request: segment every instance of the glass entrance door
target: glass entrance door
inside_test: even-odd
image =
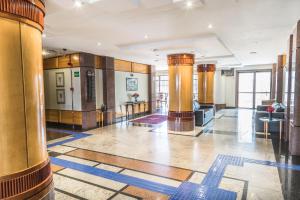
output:
[[[252,72],[245,72],[241,73],[242,72],[238,73],[239,82],[238,85],[238,107],[243,108],[252,108],[254,107],[253,103],[254,95],[254,73]]]
[[[250,108],[252,109],[257,107],[257,105],[261,105],[262,104],[262,100],[268,100],[270,99],[271,87],[271,71],[249,71],[247,72],[238,72],[238,90],[237,94],[238,106],[240,108]]]

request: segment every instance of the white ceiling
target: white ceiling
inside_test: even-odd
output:
[[[45,28],[44,49],[60,49],[64,48],[76,51],[81,51],[144,63],[156,65],[158,70],[166,69],[166,55],[172,53],[196,53],[196,63],[209,62],[215,62],[221,67],[243,66],[274,63],[277,59],[277,55],[285,52],[287,44],[287,39],[297,21],[300,17],[300,0],[187,0],[193,2],[193,8],[187,8],[185,0],[82,0],[86,2],[79,8],[74,6],[74,0],[46,0],[47,15],[45,21]],[[213,24],[213,28],[208,28],[209,24]],[[250,52],[258,52],[251,55]],[[101,46],[96,44],[100,42]]]

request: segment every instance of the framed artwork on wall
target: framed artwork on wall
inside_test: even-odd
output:
[[[65,89],[56,89],[57,104],[65,104]]]
[[[65,86],[64,73],[65,72],[56,72],[56,87],[64,87]]]
[[[129,91],[137,91],[138,89],[138,79],[136,78],[126,78],[126,90]]]

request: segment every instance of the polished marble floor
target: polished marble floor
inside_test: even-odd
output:
[[[199,199],[209,199],[210,193],[220,193],[220,197],[210,199],[300,199],[300,189],[289,184],[299,185],[299,171],[278,167],[276,162],[286,163],[292,165],[300,165],[295,160],[291,161],[282,152],[278,152],[278,147],[282,148],[276,136],[267,140],[256,136],[253,124],[254,111],[241,109],[226,109],[218,112],[213,120],[204,127],[197,127],[194,132],[180,133],[168,132],[166,122],[155,126],[140,126],[124,122],[86,132],[78,137],[76,133],[60,131],[51,129],[49,145],[49,154],[52,158],[55,185],[56,199],[167,199],[182,195],[180,199],[189,199],[183,195],[197,193]],[[189,183],[188,192],[179,195],[180,189]],[[62,133],[62,137],[58,138],[59,133]],[[238,163],[231,163],[235,159]],[[202,189],[206,192],[199,193]],[[209,192],[208,196],[202,195]],[[72,137],[77,137],[73,141]],[[191,189],[195,186],[195,190]]]

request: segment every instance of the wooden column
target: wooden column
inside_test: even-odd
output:
[[[168,129],[172,131],[193,131],[195,122],[194,123],[193,102],[193,74],[194,54],[174,54],[168,56],[169,74],[169,102],[168,125]]]
[[[81,77],[80,75],[81,87],[81,98],[82,120],[82,129],[89,129],[96,128],[97,126],[96,100],[95,81],[95,59],[94,55],[86,53],[80,53],[80,71]]]
[[[271,99],[275,99],[276,97],[276,75],[277,69],[276,71],[277,67],[276,64],[273,64],[272,69],[272,82],[271,95]]]
[[[283,102],[283,69],[286,63],[286,55],[280,55],[278,56],[277,71],[277,76],[276,80],[277,78],[276,95],[276,102],[281,103]]]
[[[107,113],[105,113],[104,118],[104,123],[106,124],[110,124],[115,121],[116,116],[115,115],[115,109],[116,111],[115,104],[115,73],[114,58],[110,57],[103,57],[103,102],[107,107]]]
[[[53,198],[53,187],[52,174],[48,157],[46,142],[45,113],[44,106],[43,68],[42,59],[42,39],[43,23],[45,12],[45,7],[42,1],[38,0],[20,0],[16,1],[6,0],[1,0],[0,5],[0,50],[1,54],[0,59],[0,89],[1,93],[0,110],[0,153],[1,157],[0,166],[0,199],[49,199]]]
[[[290,122],[290,118],[291,100],[291,95],[292,77],[292,73],[293,49],[293,35],[290,35],[288,49],[288,54],[287,59],[288,57],[287,67],[288,79],[286,80],[287,88],[287,103],[285,113],[285,126],[284,137],[285,141],[287,141],[289,140]]]
[[[290,108],[293,109],[293,114],[291,117],[292,121],[291,124],[290,139],[290,143],[289,148],[291,155],[295,155],[299,156],[300,154],[300,81],[299,83],[300,77],[300,21],[298,21],[296,28],[293,35],[293,44],[295,45],[293,48],[293,53],[295,53],[295,56],[293,56],[293,63],[295,63],[295,72],[294,99],[294,103],[293,107]]]
[[[200,104],[214,104],[214,80],[215,72],[216,68],[214,64],[202,64],[197,66],[198,76],[198,100]]]

